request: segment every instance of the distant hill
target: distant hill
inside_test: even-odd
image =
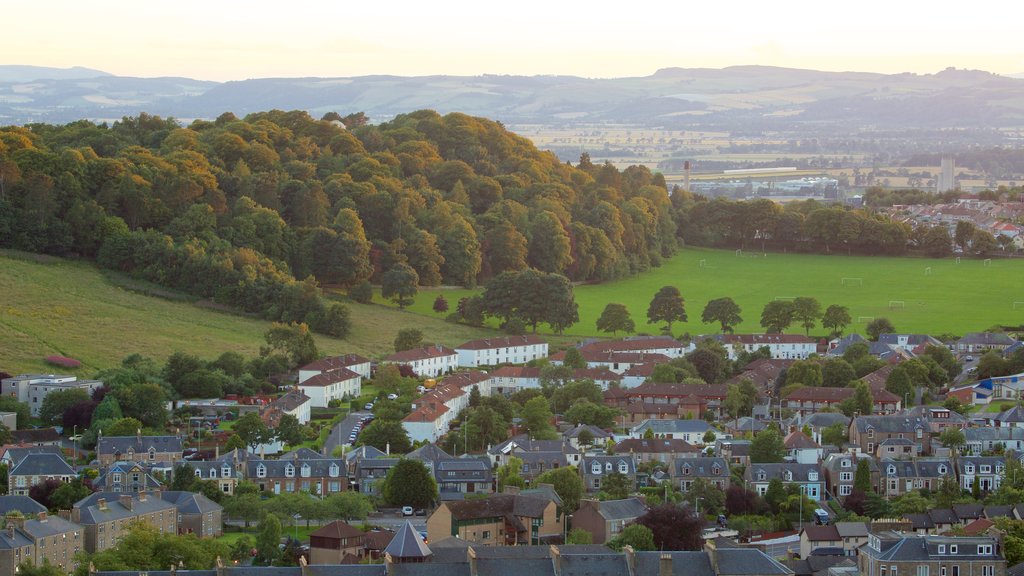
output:
[[[51,79],[60,80],[94,78],[102,76],[107,76],[111,74],[98,70],[81,67],[59,68],[19,65],[0,65],[0,82],[27,82],[36,80]]]
[[[738,66],[720,69],[667,68],[645,77],[592,79],[569,76],[368,76],[344,78],[267,78],[221,83],[178,78],[127,78],[112,76],[85,77],[85,68],[17,76],[15,67],[0,67],[0,124],[21,124],[38,121],[59,123],[84,118],[109,120],[145,112],[184,119],[213,118],[228,110],[238,115],[270,109],[302,109],[316,116],[334,110],[342,115],[363,110],[374,122],[385,121],[410,110],[433,109],[443,114],[456,111],[512,123],[619,123],[673,129],[713,128],[734,131],[798,130],[813,134],[877,127],[931,129],[956,128],[991,129],[1024,124],[1024,79],[978,71],[949,69],[933,74],[886,74],[851,72],[831,72],[758,66]],[[28,86],[26,76],[36,76]]]

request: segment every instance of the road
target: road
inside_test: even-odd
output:
[[[970,371],[977,367],[980,356],[978,353],[973,355],[969,355],[958,358],[958,359],[963,365],[962,373],[955,377],[950,387],[954,387],[973,381],[975,378],[974,373]],[[973,359],[969,361],[965,358],[969,356]]]
[[[366,416],[372,415],[371,411],[359,411],[351,413],[334,427],[325,442],[323,452],[326,455],[330,456],[333,452],[335,447],[340,445],[349,444],[349,438],[352,431],[357,428],[359,421]]]

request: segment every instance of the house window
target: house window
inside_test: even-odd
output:
[[[947,567],[945,566],[941,566],[940,569],[940,576],[947,576]]]
[[[841,461],[841,467],[847,468],[851,466],[850,460],[845,459]]]
[[[231,476],[231,470],[230,466],[224,466],[221,471],[221,475],[222,477],[227,478]]]
[[[849,482],[853,480],[853,473],[851,472],[841,472],[840,475],[840,481],[845,482]]]
[[[994,566],[990,565],[982,566],[983,570],[983,575],[981,576],[994,576]]]
[[[884,566],[881,566],[881,576],[887,576],[887,571],[888,573],[887,566],[882,565]]]
[[[938,554],[945,554],[945,545],[941,544],[939,545],[938,546]]]
[[[966,464],[964,468],[965,473],[972,474],[974,473],[974,466],[970,464]]]
[[[763,470],[758,472],[758,480],[762,481],[766,479],[766,474]]]
[[[940,465],[938,469],[939,474],[942,475],[946,475],[947,473],[947,469],[945,465]]]
[[[920,439],[923,437],[923,430],[919,428],[916,431],[916,436],[919,440]]]
[[[203,472],[199,469],[196,469],[195,472],[195,476],[201,478],[201,473]]]
[[[874,437],[874,432],[873,428],[869,428],[867,431],[867,436],[869,439],[873,439]]]
[[[628,467],[626,463],[620,463],[618,469],[620,474],[626,474],[628,471]]]
[[[721,472],[721,468],[717,465],[712,468],[712,471],[715,476],[720,475]]]
[[[601,468],[600,463],[595,462],[592,466],[592,474],[600,474],[601,472]]]
[[[918,566],[917,569],[917,573],[916,571],[917,576],[928,576],[929,571],[929,567],[926,565],[922,566]]]
[[[262,478],[266,477],[266,469],[262,464],[258,466],[256,470],[256,474],[258,478]]]
[[[850,495],[852,492],[852,486],[847,484],[839,485],[839,495],[844,496]]]
[[[818,480],[818,476],[817,472],[813,471],[809,471],[811,472],[808,472],[808,481],[815,482]]]
[[[952,544],[949,546],[949,550],[950,554],[957,554],[958,552],[958,545]],[[954,576],[958,576],[956,573],[956,567],[955,567]]]
[[[960,570],[958,565],[955,565],[951,567],[951,576],[960,576]]]
[[[890,568],[890,576],[897,576],[897,566],[895,565],[891,565]]]
[[[210,471],[210,478],[213,479],[217,478],[217,469],[215,468],[211,468]]]
[[[978,555],[992,555],[992,545],[978,545]]]
[[[986,474],[991,473],[991,466],[989,465],[981,465],[980,468],[980,473]]]
[[[288,477],[293,477],[295,473],[295,471],[294,466],[289,463],[285,468],[285,476]]]
[[[149,458],[151,461],[156,459],[156,453],[155,449],[151,448],[149,450]]]

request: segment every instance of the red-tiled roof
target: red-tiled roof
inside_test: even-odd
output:
[[[521,336],[511,336],[472,340],[456,347],[457,350],[481,350],[532,345],[543,344],[547,341],[535,335],[523,335]]]
[[[703,398],[713,398],[724,399],[727,394],[727,385],[721,384],[710,385],[706,384],[657,383],[645,382],[639,386],[631,389],[626,393],[630,397],[654,396],[665,397],[682,397],[694,395]]]
[[[504,366],[490,372],[492,377],[511,378],[539,378],[541,369],[536,367]]]
[[[455,350],[442,345],[428,345],[430,346],[421,347],[403,351],[388,356],[385,360],[389,362],[398,363],[410,362],[420,360],[456,355]]]
[[[816,341],[807,337],[796,334],[725,334],[721,336],[721,341],[726,344],[740,343],[746,345],[794,344],[814,344]]]
[[[361,377],[360,375],[346,368],[337,368],[330,371],[324,372],[301,382],[297,386],[304,387],[323,387]]]
[[[370,362],[370,360],[359,355],[355,354],[346,354],[346,355],[324,358],[313,362],[301,367],[300,370],[305,371],[311,371],[316,370],[324,372],[341,368],[347,368],[356,365]]]

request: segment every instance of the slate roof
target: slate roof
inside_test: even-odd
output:
[[[759,575],[759,576],[793,574],[792,570],[770,557],[755,549],[739,548],[728,548],[716,550],[717,556],[718,576],[736,576]]]
[[[986,506],[984,510],[985,518],[992,519],[1002,517],[1008,517],[1013,518],[1013,513],[1014,505],[997,505],[995,506]]]
[[[595,462],[599,463],[601,468],[600,474],[610,473],[614,472],[618,474],[620,465],[624,463],[627,467],[626,475],[631,475],[636,473],[636,464],[634,458],[629,455],[597,455],[593,456],[584,456],[580,463],[580,469],[583,474],[588,475],[594,475],[592,467]],[[607,470],[609,464],[611,464],[611,471]]]
[[[598,512],[607,520],[631,520],[643,515],[647,512],[648,508],[642,501],[637,498],[628,498],[619,500],[611,500],[603,501],[598,504]]]
[[[697,478],[721,478],[728,479],[730,475],[729,467],[724,458],[717,457],[676,458],[673,463],[674,476],[678,478],[692,477]],[[719,473],[715,475],[714,470],[717,466]],[[689,474],[686,474],[686,470],[689,470]]]
[[[924,419],[917,417],[913,418],[902,415],[879,415],[875,416],[859,416],[854,419],[854,426],[861,432],[865,432],[869,429],[873,428],[876,432],[883,433],[904,433],[911,434],[915,433],[918,427],[928,431],[928,424]]]
[[[161,491],[160,498],[175,505],[179,513],[184,514],[202,514],[219,511],[224,508],[201,493],[196,493],[185,491]]]
[[[370,362],[370,360],[357,354],[346,354],[346,355],[324,358],[300,367],[299,370],[304,371],[320,371],[324,372],[366,363]]]
[[[870,546],[861,546],[858,553],[867,555],[877,560],[911,562],[923,562],[942,558],[943,562],[952,561],[976,560],[980,557],[977,553],[977,545],[991,545],[994,551],[998,550],[996,539],[988,537],[915,536],[917,535],[892,539],[886,538],[881,540],[881,550],[876,550]],[[958,552],[954,554],[949,552],[949,544],[958,545]],[[936,550],[939,545],[945,546],[947,551],[940,556]],[[997,552],[992,556],[986,556],[995,560],[1001,560],[1002,556]]]
[[[563,506],[563,502],[551,484],[539,483],[532,488],[519,490],[521,495],[537,497],[552,501],[559,507]]]
[[[280,460],[292,460],[315,459],[323,459],[324,455],[309,448],[301,447],[282,454],[277,458]]]
[[[798,449],[812,449],[819,448],[818,444],[809,438],[799,430],[795,430],[787,435],[784,440],[784,447],[791,450]]]
[[[699,453],[701,449],[681,439],[660,439],[630,438],[622,441],[615,445],[614,449],[616,453],[620,454],[631,453],[648,453],[664,454]]]
[[[1024,422],[1024,407],[1020,406],[1014,406],[1014,407],[999,413],[992,419],[999,422]]]
[[[286,477],[286,469],[290,465],[294,468],[293,477],[298,478],[304,477],[301,472],[304,466],[309,466],[309,477],[330,477],[345,478],[347,474],[347,462],[341,458],[328,458],[321,456],[317,459],[275,460],[251,459],[245,463],[247,478],[260,478],[256,471],[261,465],[266,469],[265,477]],[[331,464],[337,464],[338,474],[334,477],[330,473]]]
[[[839,531],[835,525],[825,525],[821,526],[813,525],[805,525],[803,529],[804,533],[809,541],[813,542],[828,541],[836,541],[840,539]]]
[[[849,426],[850,418],[841,413],[834,412],[832,413],[814,413],[804,417],[799,420],[800,425],[807,425],[813,429],[824,428],[839,422],[845,427]]]
[[[562,554],[560,568],[560,576],[618,576],[629,573],[629,569],[625,555],[614,553],[610,554]]]
[[[425,346],[394,353],[385,358],[386,361],[396,363],[411,362],[420,360],[450,356],[458,356],[455,350],[443,345],[428,345]]]
[[[579,454],[579,450],[564,440],[539,440],[531,439],[525,434],[521,434],[507,440],[489,449],[488,452],[493,455],[513,453],[521,458],[521,453],[542,452],[559,452],[565,454]]]
[[[359,374],[347,368],[338,368],[329,371],[323,372],[305,380],[298,384],[299,387],[324,387],[362,377]]]
[[[8,460],[13,464],[20,462],[26,456],[30,454],[37,454],[46,453],[55,454],[63,457],[63,449],[59,446],[48,445],[50,446],[9,447],[4,450],[4,459]]]
[[[533,496],[525,496],[521,494],[495,494],[484,498],[470,500],[449,502],[446,504],[451,512],[453,519],[462,520],[490,518],[509,515],[536,518],[543,518],[544,511],[550,501],[545,498]]]
[[[868,537],[868,526],[863,522],[837,522],[835,525],[838,532],[839,536],[844,538],[849,537]]]
[[[636,574],[652,575],[660,575],[660,559],[662,554],[668,554],[672,560],[672,569],[671,576],[716,576],[708,554],[702,551],[688,551],[654,552],[636,552]]]
[[[960,345],[1001,346],[1006,347],[1018,342],[1004,333],[980,332],[973,332],[967,333],[956,343]]]
[[[175,510],[175,506],[172,504],[152,495],[146,495],[145,500],[140,499],[139,494],[131,494],[133,502],[130,510],[121,505],[119,501],[120,496],[129,494],[110,492],[96,492],[74,504],[74,507],[80,509],[80,523],[84,525],[93,524],[115,520],[132,518],[140,515],[162,510]],[[105,510],[99,507],[99,499],[106,499]]]
[[[428,461],[448,460],[454,457],[450,454],[449,454],[435,444],[433,443],[428,443],[405,455],[407,456],[405,457],[419,460]]]
[[[582,430],[588,430],[594,439],[607,438],[613,437],[610,433],[596,426],[592,425],[579,424],[563,433],[563,435],[566,439],[577,438]]]
[[[753,463],[746,467],[744,475],[749,481],[764,482],[777,478],[785,482],[824,482],[819,465],[815,464],[781,463]],[[818,480],[809,480],[809,474],[816,471]],[[786,472],[792,473],[792,480],[786,480]],[[765,476],[764,480],[759,480],[761,471]]]
[[[59,442],[60,436],[54,427],[34,429],[10,430],[11,442],[19,444],[24,443],[26,444],[48,442]]]
[[[33,499],[27,496],[13,495],[2,495],[0,498],[0,518],[10,512],[17,511],[21,513],[25,516],[29,516],[37,514],[40,512],[46,512],[47,508]]]
[[[147,453],[153,447],[157,453],[166,452],[182,452],[182,440],[176,436],[133,436],[104,436],[99,439],[96,449],[97,454],[113,454],[119,452],[124,455],[130,450],[139,455]]]
[[[703,420],[695,419],[646,419],[636,426],[631,431],[632,434],[643,435],[649,428],[655,434],[690,433],[694,433],[703,434],[710,430],[720,435],[720,432]]]
[[[7,530],[0,530],[0,550],[11,550],[22,547],[34,545],[34,542],[30,539],[22,532],[16,529],[12,537]]]
[[[50,453],[37,453],[27,455],[10,470],[9,475],[14,476],[68,476],[73,477],[77,476],[77,472],[65,461],[63,457]]]
[[[420,535],[415,529],[410,521],[406,520],[404,524],[401,526],[384,551],[384,553],[389,554],[394,558],[424,558],[430,556],[431,552]]]
[[[530,334],[531,335],[511,336],[498,337],[468,341],[456,347],[455,350],[482,350],[511,347],[517,347],[544,344],[547,342],[538,336]]]
[[[23,526],[20,529],[36,539],[65,534],[83,531],[83,527],[78,524],[57,516],[50,516],[48,515],[45,520],[33,519],[26,519]]]
[[[285,412],[291,412],[310,401],[310,397],[298,389],[292,389],[271,403],[267,408],[276,408]]]
[[[973,520],[982,518],[984,513],[984,505],[972,503],[965,503],[963,504],[953,504],[952,508],[960,520]]]
[[[950,508],[938,508],[929,510],[928,513],[933,522],[937,525],[942,524],[954,524],[959,523],[959,519],[954,511]]]
[[[984,427],[973,427],[962,429],[966,442],[1006,441],[1011,440],[1024,440],[1024,428],[1012,427],[995,427],[988,426]]]

